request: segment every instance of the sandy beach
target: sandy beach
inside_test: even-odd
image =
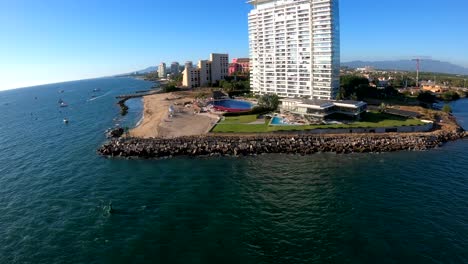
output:
[[[215,124],[219,120],[219,116],[209,113],[194,114],[195,109],[190,104],[187,107],[183,105],[192,102],[193,98],[184,96],[179,93],[167,93],[165,94],[156,94],[143,97],[144,107],[142,120],[138,126],[130,131],[130,137],[147,138],[154,138],[158,137],[165,138],[172,138],[176,137],[200,135],[208,133]],[[175,111],[172,117],[169,117],[169,107],[172,105]]]

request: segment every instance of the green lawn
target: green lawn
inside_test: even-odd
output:
[[[363,117],[361,121],[348,124],[315,125],[299,126],[292,125],[278,126],[269,126],[268,123],[251,125],[247,124],[256,120],[258,116],[254,115],[235,117],[230,117],[216,125],[212,131],[216,133],[261,133],[279,131],[310,130],[314,129],[345,128],[366,128],[389,127],[401,126],[420,125],[425,124],[418,119],[408,119],[388,114],[384,114],[376,112],[369,112]]]
[[[257,120],[257,115],[245,115],[243,116],[229,117],[225,117],[225,121],[224,119],[220,124],[245,124],[249,123],[254,122]]]

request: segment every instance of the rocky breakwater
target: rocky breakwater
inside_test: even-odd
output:
[[[242,156],[269,153],[278,153],[306,155],[321,152],[350,153],[383,152],[389,152],[405,150],[421,151],[437,147],[448,141],[457,140],[468,135],[462,131],[437,131],[432,133],[408,134],[388,134],[378,135],[374,134],[317,136],[311,135],[267,135],[245,136],[221,136],[213,135],[168,139],[156,138],[152,139],[124,138],[114,139],[108,142],[98,149],[98,153],[104,156],[111,157],[136,158],[158,158],[182,156]]]

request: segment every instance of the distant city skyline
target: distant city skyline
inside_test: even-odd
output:
[[[107,76],[140,70],[164,62],[169,63],[177,61],[183,64],[187,61],[197,61],[210,53],[229,53],[230,58],[249,57],[247,15],[251,8],[244,0],[235,0],[188,2],[182,5],[178,2],[170,1],[157,2],[148,0],[115,2],[107,0],[99,1],[86,0],[77,2],[73,1],[47,0],[42,1],[19,0],[0,2],[0,90],[73,80]],[[340,1],[341,39],[341,61],[406,59],[415,56],[430,56],[436,60],[446,61],[468,67],[468,36],[464,35],[466,23],[464,14],[468,7],[468,2],[460,0],[446,0],[442,5],[437,1],[369,0]]]

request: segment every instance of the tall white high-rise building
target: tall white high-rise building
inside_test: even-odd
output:
[[[159,78],[165,78],[167,77],[166,66],[166,65],[163,61],[159,66],[158,70],[158,74]]]
[[[248,2],[255,7],[249,14],[249,37],[251,68],[251,85],[254,92],[260,94],[275,93],[282,97],[304,97],[320,99],[335,99],[339,89],[340,57],[339,14],[338,0],[251,0]]]
[[[176,75],[180,73],[180,69],[179,71],[180,66],[178,62],[172,62],[171,65],[171,73],[172,75]]]
[[[224,54],[212,53],[211,55],[210,53],[211,73],[211,81],[213,84],[217,82],[218,81],[222,80],[228,76],[229,62],[229,56],[228,54]]]

